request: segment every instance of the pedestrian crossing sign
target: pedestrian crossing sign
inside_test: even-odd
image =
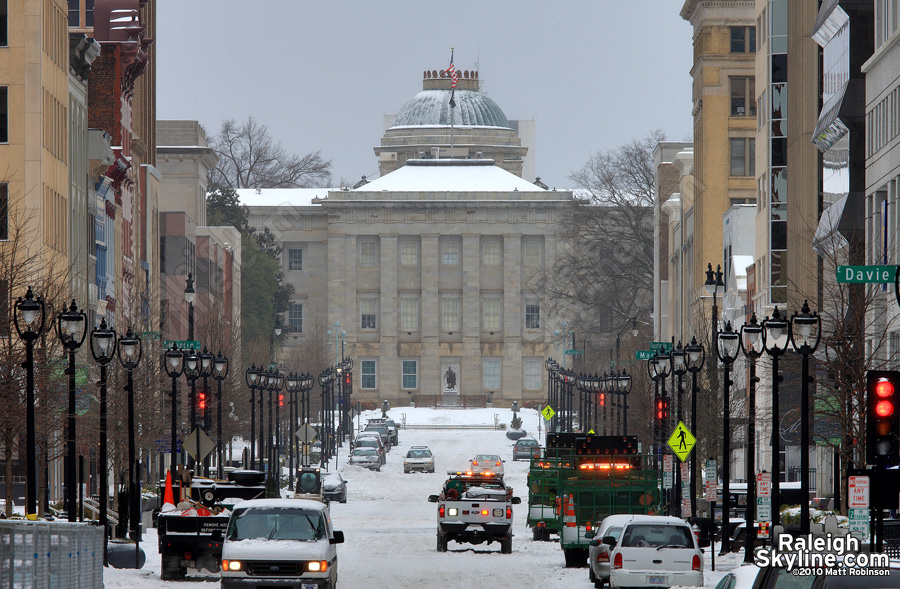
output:
[[[696,443],[696,439],[688,429],[683,422],[679,421],[677,426],[668,440],[668,445],[683,463],[685,461]]]
[[[550,421],[556,413],[556,412],[551,406],[547,405],[541,412],[546,421]]]

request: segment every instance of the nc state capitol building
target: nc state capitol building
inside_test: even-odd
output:
[[[387,120],[381,145],[375,148],[381,174],[377,180],[342,189],[239,189],[240,201],[249,207],[251,227],[269,227],[282,247],[283,278],[295,288],[288,315],[282,319],[287,332],[279,357],[289,359],[292,350],[337,336],[345,355],[353,359],[353,400],[402,405],[436,395],[448,404],[465,397],[471,402],[488,399],[497,407],[546,400],[544,359],[563,353],[554,347],[555,320],[546,316],[537,284],[539,273],[552,266],[559,247],[557,224],[571,211],[574,195],[523,179],[523,168],[534,167],[527,148],[499,106],[481,91],[477,72],[462,72],[454,93],[456,108],[450,109],[450,80],[435,69],[424,73],[422,90]],[[287,370],[307,371],[314,368],[285,366]]]

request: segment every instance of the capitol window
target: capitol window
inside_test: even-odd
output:
[[[458,265],[460,256],[460,243],[458,239],[454,238],[449,238],[442,241],[442,265]]]

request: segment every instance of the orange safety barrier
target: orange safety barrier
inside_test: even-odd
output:
[[[576,517],[574,508],[575,502],[572,493],[564,500],[565,509],[564,514],[564,522],[566,526],[571,527],[576,527]]]

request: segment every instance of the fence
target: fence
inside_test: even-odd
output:
[[[0,589],[103,588],[103,558],[104,536],[102,528],[95,525],[78,523],[14,521],[0,521]]]
[[[462,409],[471,408],[483,408],[487,407],[487,395],[414,395],[414,403],[416,407],[451,408],[458,408]]]

